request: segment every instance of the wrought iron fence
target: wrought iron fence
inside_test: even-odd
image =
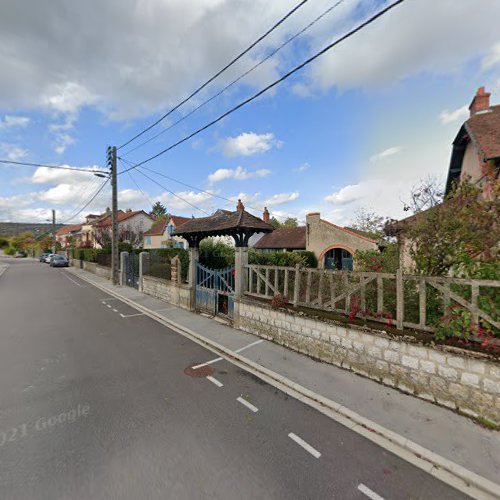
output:
[[[357,317],[396,326],[399,330],[408,327],[435,333],[437,324],[456,306],[469,313],[471,324],[485,325],[496,334],[500,334],[499,288],[500,280],[461,279],[457,278],[404,275],[400,272],[388,273],[355,272],[273,266],[249,265],[246,295],[269,299],[280,293],[292,305],[346,314],[352,319]]]

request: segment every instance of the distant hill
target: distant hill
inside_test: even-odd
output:
[[[32,232],[35,238],[40,235],[50,233],[52,230],[52,224],[48,223],[22,223],[0,222],[0,236],[8,237],[16,235],[21,233],[28,232]],[[56,224],[56,231],[65,225],[60,224]]]

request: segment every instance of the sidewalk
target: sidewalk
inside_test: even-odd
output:
[[[232,351],[240,351],[245,358],[300,385],[321,396],[339,404],[369,420],[493,482],[500,482],[500,432],[486,429],[470,420],[451,411],[405,394],[335,366],[315,361],[304,355],[296,353],[266,340],[257,343],[258,337],[233,328],[213,319],[184,310],[128,287],[114,286],[106,279],[76,268],[70,268],[69,272],[73,273],[109,292],[150,311],[166,320],[191,331]],[[199,362],[208,361],[217,356],[207,355],[207,359]]]

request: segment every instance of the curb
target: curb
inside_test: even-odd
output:
[[[184,326],[174,322],[98,283],[77,272],[69,271],[76,276],[120,300],[196,343],[221,356],[258,377],[262,380],[315,409],[415,466],[434,476],[443,482],[474,498],[481,499],[500,499],[500,485],[469,470],[372,421],[343,406],[308,389],[266,368],[215,342],[204,337]]]

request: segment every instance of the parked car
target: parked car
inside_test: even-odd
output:
[[[50,261],[50,266],[53,267],[68,267],[69,265],[69,261],[66,257],[61,255],[57,254],[53,255]]]
[[[50,254],[48,253],[42,253],[39,258],[39,261],[43,263],[47,262],[46,261],[46,259]]]
[[[52,254],[48,254],[45,259],[45,263],[51,264],[49,263],[51,263],[51,259],[55,256],[59,255],[58,254],[54,254],[50,253]]]
[[[23,258],[27,257],[27,253],[25,251],[21,250],[19,251],[18,251],[14,254],[14,258]]]

